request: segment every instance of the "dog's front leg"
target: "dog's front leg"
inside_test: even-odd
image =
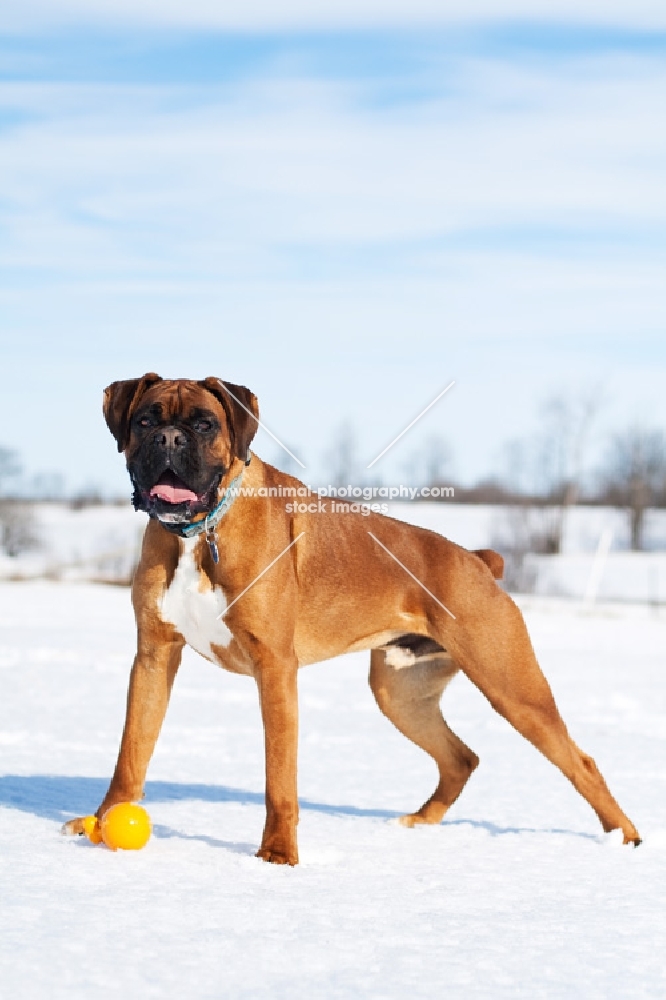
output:
[[[296,826],[298,821],[297,777],[298,714],[297,693],[297,662],[293,652],[290,657],[280,658],[265,650],[258,659],[255,672],[259,693],[265,738],[266,776],[266,819],[261,846],[256,856],[273,863],[296,865],[298,861]]]
[[[116,803],[122,801],[136,801],[142,799],[146,773],[166,712],[171,691],[180,662],[183,648],[183,640],[175,640],[157,645],[151,643],[140,643],[130,676],[125,724],[114,774],[105,797],[98,811],[99,816]]]
[[[156,641],[153,636],[149,639],[140,635],[138,649],[130,676],[125,723],[115,771],[108,790],[96,814],[100,819],[110,807],[119,802],[142,800],[147,769],[165,716],[171,690],[180,663],[184,642],[178,637],[165,641]],[[62,829],[65,834],[83,834],[83,820],[79,818],[67,822]]]

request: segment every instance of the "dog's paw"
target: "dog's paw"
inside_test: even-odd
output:
[[[423,823],[423,819],[416,814],[405,814],[391,820],[390,822],[406,828],[412,828]]]
[[[286,852],[278,849],[267,847],[262,847],[256,852],[256,857],[273,864],[294,866],[298,864],[298,854],[296,850]]]
[[[402,826],[409,828],[421,825],[436,825],[440,823],[448,808],[443,803],[432,800],[428,800],[417,812],[403,815],[397,818],[397,823]]]
[[[82,836],[86,834],[85,825],[85,818],[81,817],[67,821],[61,828],[60,833],[65,836]]]

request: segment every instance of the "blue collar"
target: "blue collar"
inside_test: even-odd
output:
[[[204,519],[187,524],[168,526],[170,530],[173,530],[182,537],[189,538],[197,535],[205,531],[207,535],[211,534],[219,522],[232,505],[237,495],[237,490],[244,475],[244,468],[240,474],[231,481],[217,505],[208,513]]]

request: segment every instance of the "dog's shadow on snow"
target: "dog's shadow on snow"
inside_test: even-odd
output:
[[[58,822],[93,812],[103,797],[108,787],[108,779],[77,776],[37,775],[24,776],[7,775],[0,777],[0,806],[5,806]],[[234,803],[264,807],[265,798],[263,793],[221,785],[156,781],[146,781],[144,805],[150,808],[150,803],[192,801],[222,803]],[[349,805],[333,805],[299,798],[300,810],[310,810],[326,814],[391,819],[399,816],[397,812],[379,809],[366,809]],[[169,828],[157,826],[155,832],[157,836],[181,836]]]
[[[16,809],[60,824],[71,818],[91,814],[103,798],[108,786],[108,779],[77,776],[39,775],[0,775],[0,806]],[[150,803],[192,801],[224,803],[228,802],[264,807],[265,801],[264,794],[228,786],[158,781],[147,781],[145,788],[145,804],[150,809]],[[542,828],[501,827],[491,822],[467,819],[445,820],[444,827],[469,827],[483,831],[494,837],[524,833],[558,834],[589,840],[598,840],[593,834],[564,829]],[[344,804],[336,805],[299,798],[300,810],[332,815],[389,820],[395,820],[402,814],[392,810],[364,808]],[[154,828],[154,835],[161,839],[178,838],[202,841],[210,846],[228,849],[244,854],[253,853],[251,845],[227,842],[207,836],[186,834],[158,823]]]

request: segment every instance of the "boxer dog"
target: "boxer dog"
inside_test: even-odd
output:
[[[547,682],[538,665],[519,609],[495,581],[502,575],[502,557],[489,550],[470,552],[437,534],[375,513],[332,513],[329,501],[284,503],[304,485],[264,463],[248,449],[258,426],[258,401],[248,389],[210,376],[202,381],[165,380],[150,372],[141,378],[112,383],[104,392],[104,416],[126,462],[134,488],[133,504],[150,515],[132,591],[139,643],[130,678],[126,718],[115,771],[97,817],[117,802],[141,799],[146,775],[185,643],[225,669],[253,677],[257,684],[265,737],[266,819],[258,857],[277,864],[297,864],[297,672],[301,666],[357,650],[370,649],[370,686],[380,709],[399,730],[435,760],[440,776],[435,792],[419,810],[401,817],[404,826],[439,823],[480,761],[447,725],[438,706],[445,686],[459,669],[482,691],[494,709],[561,770],[596,813],[605,831],[621,828],[625,843],[639,844],[639,834],[611,794],[597,766],[570,738]],[[83,833],[81,818],[64,824],[67,833]]]

